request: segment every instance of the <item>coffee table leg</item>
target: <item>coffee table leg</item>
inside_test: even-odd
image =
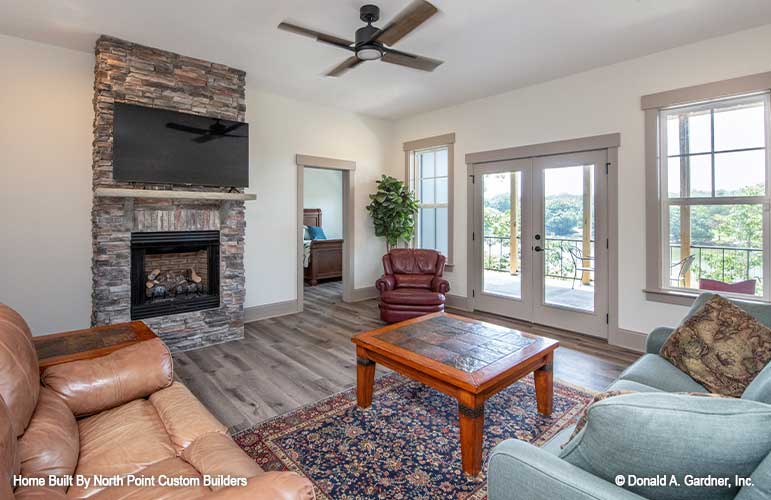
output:
[[[358,346],[357,348],[357,403],[360,408],[367,408],[371,405],[373,392],[374,379],[376,363],[366,357],[366,351]]]
[[[545,359],[545,365],[534,371],[535,386],[538,412],[545,415],[549,415],[552,413],[553,401],[553,353],[549,353]]]
[[[484,418],[484,402],[480,403],[475,407],[469,407],[459,401],[459,420],[461,447],[462,468],[465,473],[472,476],[476,476],[481,472]]]

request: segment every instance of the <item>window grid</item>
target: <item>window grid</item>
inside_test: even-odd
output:
[[[443,151],[447,153],[446,158],[449,163],[449,149],[447,146],[413,151],[411,155],[410,182],[410,186],[419,202],[419,212],[416,225],[415,242],[416,248],[427,248],[439,250],[447,255],[447,248],[440,248],[439,239],[441,229],[439,224],[438,209],[449,209],[449,165],[445,166],[446,175],[436,175],[438,170],[436,162],[436,154]],[[433,245],[424,245],[423,236],[423,209],[433,209]],[[424,181],[429,181],[433,186],[434,202],[424,202],[422,189]],[[447,186],[447,192],[445,192],[445,201],[437,202],[437,180],[446,180]],[[434,174],[430,176],[424,176],[424,160],[430,153],[432,157]],[[448,235],[449,227],[444,228],[444,234]],[[443,242],[445,247],[447,246],[447,242]]]
[[[681,217],[680,224],[683,225],[682,214],[684,207],[711,205],[754,205],[762,207],[762,249],[763,255],[762,262],[763,298],[769,301],[769,277],[771,273],[769,266],[769,209],[771,205],[769,184],[771,163],[769,156],[769,93],[717,100],[695,105],[662,109],[659,114],[660,132],[659,143],[662,161],[659,162],[662,207],[661,214],[662,240],[662,254],[665,258],[662,268],[662,288],[683,289],[679,282],[673,285],[671,281],[672,243],[670,239],[670,208],[678,208]],[[764,146],[724,149],[715,149],[715,111],[739,105],[744,103],[762,103],[764,111]],[[719,195],[717,191],[716,170],[716,155],[723,154],[748,152],[765,150],[764,194],[759,196],[740,195],[736,196]],[[707,109],[710,115],[709,126],[709,150],[692,153],[682,150],[689,147],[690,135],[683,140],[682,129],[678,131],[680,146],[677,154],[669,154],[668,135],[668,118],[672,116],[686,117],[684,121],[688,122],[688,114]],[[691,190],[691,162],[680,162],[680,196],[671,196],[669,192],[669,159],[703,157],[710,156],[710,196],[694,196]],[[689,213],[687,223],[690,232],[691,218]],[[749,257],[746,271],[749,273]]]

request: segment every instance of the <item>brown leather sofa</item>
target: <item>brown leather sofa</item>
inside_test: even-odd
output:
[[[384,274],[375,284],[380,293],[379,307],[381,319],[386,322],[392,323],[444,310],[445,294],[451,289],[448,282],[442,276],[447,258],[435,250],[413,249],[393,249],[383,257]]]
[[[309,500],[315,497],[309,480],[291,472],[265,472],[230,439],[227,431],[182,384],[173,380],[172,356],[160,339],[144,341],[102,357],[50,366],[40,376],[37,357],[29,328],[21,316],[6,305],[0,304],[0,499],[61,499],[70,498],[151,500],[204,498],[209,499]],[[12,485],[12,477],[19,474],[26,478],[68,477],[74,475],[124,478],[120,486],[80,485]],[[130,477],[155,478],[156,486],[140,487],[137,480],[127,484]],[[245,485],[224,485],[220,477],[244,477]],[[161,484],[164,478],[187,483],[179,488]],[[205,476],[219,481],[211,486],[202,485]]]

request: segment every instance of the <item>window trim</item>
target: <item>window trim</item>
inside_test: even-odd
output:
[[[404,142],[403,149],[405,156],[405,183],[409,188],[413,188],[410,183],[411,178],[410,174],[411,164],[414,158],[416,152],[426,150],[446,147],[448,151],[448,201],[447,205],[448,209],[448,244],[447,259],[445,267],[446,271],[451,272],[454,267],[454,165],[454,155],[455,133],[448,133],[446,134]],[[410,244],[411,247],[415,242],[414,237]]]
[[[643,291],[649,301],[688,306],[693,303],[699,292],[686,289],[673,289],[663,285],[663,242],[662,233],[663,225],[661,163],[663,159],[660,155],[661,135],[660,116],[662,110],[673,107],[753,94],[766,93],[771,91],[771,72],[757,74],[662,92],[641,97],[641,108],[644,112],[645,147],[646,217],[645,227],[646,233],[646,282]],[[759,302],[769,302],[768,298],[734,294],[726,294],[745,300]],[[771,168],[771,144],[766,143],[767,171]],[[764,264],[767,270],[771,257],[771,250],[764,257]],[[767,174],[766,189],[768,195],[771,183],[771,177]],[[771,134],[766,116],[767,136]],[[768,199],[764,198],[762,202],[768,207]]]

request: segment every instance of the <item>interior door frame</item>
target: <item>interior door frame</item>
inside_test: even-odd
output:
[[[467,167],[467,228],[473,228],[475,217],[474,202],[474,187],[473,178],[474,166],[492,162],[538,157],[605,149],[607,153],[607,211],[608,267],[608,340],[609,344],[630,346],[638,349],[642,347],[641,335],[619,328],[619,314],[618,295],[619,291],[618,238],[618,181],[619,175],[618,150],[621,145],[621,133],[612,133],[600,135],[492,150],[468,153],[464,156]],[[472,271],[477,251],[467,251],[467,294],[468,306],[472,311],[475,307],[475,277]],[[473,249],[475,243],[472,239],[472,230],[467,230],[467,248]]]
[[[302,312],[304,305],[303,242],[303,215],[304,171],[305,167],[342,171],[343,195],[343,241],[342,250],[343,302],[353,302],[354,280],[354,253],[355,249],[354,240],[355,235],[354,226],[355,175],[356,163],[353,161],[300,154],[296,154],[297,174],[297,264],[296,268],[297,276],[297,312]]]

